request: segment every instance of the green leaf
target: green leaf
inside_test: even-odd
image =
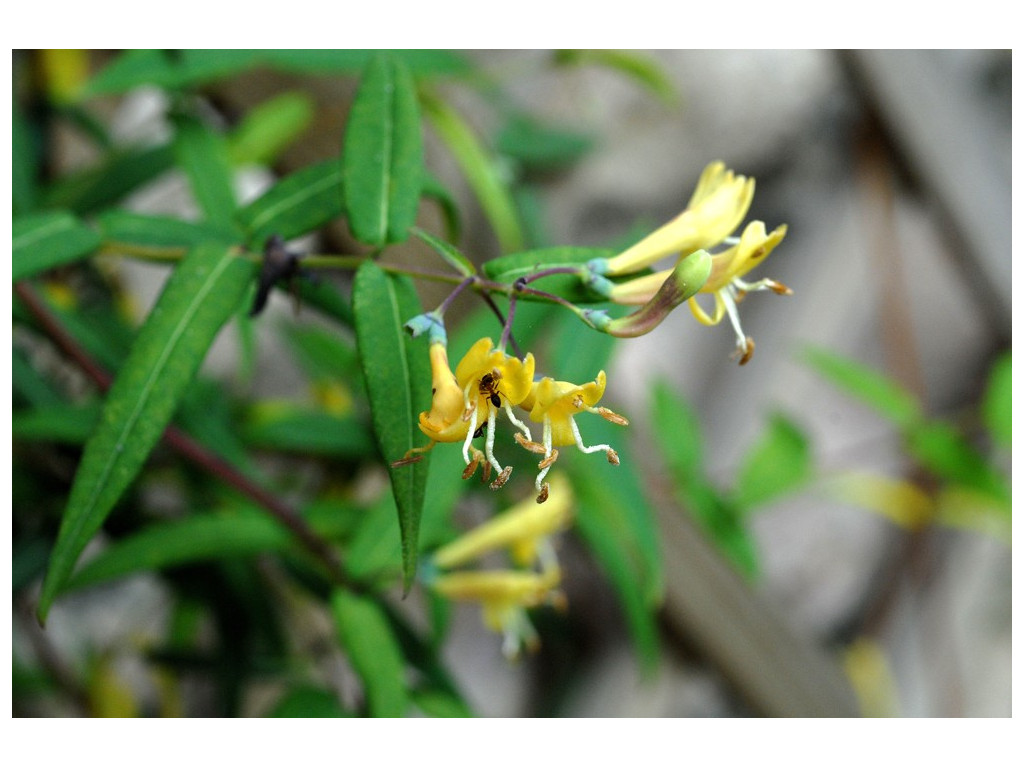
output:
[[[378,717],[401,717],[405,715],[409,702],[405,679],[405,662],[386,616],[379,606],[372,600],[338,588],[331,594],[331,606],[341,644],[363,685],[370,716]]]
[[[356,239],[372,246],[406,240],[409,228],[415,223],[423,175],[421,124],[415,89],[412,79],[404,65],[392,57],[383,54],[373,58],[367,67],[349,114],[342,150],[345,202],[351,230]]]
[[[49,208],[66,208],[80,215],[92,213],[119,202],[134,190],[168,170],[175,164],[174,148],[168,144],[151,148],[140,148],[120,150],[110,154],[98,166],[62,177],[51,185],[44,194],[43,204]]]
[[[336,694],[330,691],[309,685],[302,685],[294,687],[281,697],[267,716],[272,717],[300,718],[319,717],[351,717],[352,713],[345,710],[339,702]]]
[[[425,714],[432,717],[445,718],[468,718],[473,716],[467,705],[460,699],[445,691],[434,688],[420,688],[412,691],[412,703]]]
[[[309,166],[287,176],[254,201],[243,207],[237,214],[237,219],[247,233],[247,243],[254,248],[262,249],[269,236],[276,234],[287,240],[312,232],[343,214],[342,173],[340,160],[332,159]]]
[[[530,169],[545,169],[565,167],[577,161],[591,149],[594,143],[591,137],[574,131],[546,126],[528,116],[516,115],[504,128],[497,138],[497,148],[499,152],[512,158]]]
[[[372,459],[377,450],[372,437],[362,422],[350,417],[340,417],[319,410],[274,404],[269,404],[253,411],[243,430],[244,439],[258,448],[279,451],[328,456],[356,460]]]
[[[476,275],[476,267],[456,248],[450,244],[417,227],[413,229],[413,234],[428,245],[450,266],[464,276]]]
[[[703,464],[703,440],[698,417],[690,404],[678,395],[665,380],[657,380],[652,387],[650,422],[657,451],[670,473],[674,493],[679,503],[696,521],[704,532],[724,555],[730,559],[740,572],[752,577],[756,575],[758,566],[754,543],[741,518],[740,509],[721,495],[705,475]]]
[[[986,461],[985,457],[952,426],[943,422],[934,421],[919,425],[910,430],[906,436],[907,450],[923,467],[944,480],[988,493],[998,499],[1010,501],[1010,488],[997,470]]]
[[[395,468],[390,463],[402,458],[411,449],[426,442],[418,427],[418,414],[429,407],[431,396],[431,376],[425,340],[411,340],[403,329],[405,321],[423,311],[409,278],[390,276],[372,262],[365,262],[356,273],[353,296],[358,349],[363,368],[377,442],[388,468],[401,527],[404,579],[407,591],[415,573],[418,554],[418,533],[428,466],[427,456],[420,462]]]
[[[524,239],[515,204],[505,174],[498,161],[481,143],[471,129],[459,115],[440,99],[425,93],[421,98],[425,113],[437,134],[448,147],[477,198],[497,237],[502,251],[516,251],[523,247]]]
[[[228,244],[238,241],[238,235],[226,227],[206,222],[202,223],[189,222],[177,218],[135,213],[122,210],[108,210],[99,215],[98,222],[105,248],[115,248],[119,245],[138,246],[176,251],[212,241]]]
[[[568,267],[581,267],[592,259],[609,257],[615,254],[610,249],[569,246],[555,246],[519,252],[487,261],[482,266],[482,270],[487,277],[497,282],[510,284],[521,278],[546,269]],[[529,287],[558,295],[574,303],[585,303],[606,302],[606,298],[588,288],[576,274],[556,274],[538,279],[530,283]],[[520,298],[530,300],[527,295]]]
[[[231,250],[218,245],[197,246],[177,267],[139,333],[131,351],[107,395],[101,421],[84,450],[66,508],[39,603],[38,614],[43,621],[55,597],[66,582],[82,550],[102,524],[110,510],[137,475],[150,451],[155,446],[222,324],[232,315],[253,277],[254,264],[236,257]]]
[[[39,144],[34,126],[26,116],[17,99],[13,99],[12,108],[12,178],[11,185],[13,214],[17,216],[27,213],[35,207],[38,195],[39,173]]]
[[[373,49],[297,50],[265,50],[264,55],[268,64],[283,70],[313,74],[356,73],[362,71],[376,53]],[[472,66],[461,53],[434,49],[389,50],[391,56],[402,61],[412,73],[419,75],[464,75],[472,72]]]
[[[176,134],[174,143],[177,160],[189,179],[193,194],[206,219],[218,223],[232,222],[236,207],[232,178],[233,171],[230,164],[227,147],[223,138],[196,119],[186,116],[178,116],[176,120]]]
[[[199,515],[179,520],[151,525],[114,543],[79,568],[66,584],[63,593],[126,577],[139,572],[152,571],[208,560],[247,556],[284,549],[292,543],[291,533],[274,519],[258,511],[248,510],[240,513]]]
[[[639,664],[646,674],[652,674],[658,663],[659,653],[656,614],[657,605],[651,600],[653,590],[642,564],[648,554],[638,550],[638,543],[631,531],[626,511],[644,497],[630,497],[619,485],[625,472],[610,478],[607,464],[601,466],[592,461],[596,456],[572,456],[570,472],[578,502],[576,515],[577,529],[597,559],[616,592],[624,612]]]
[[[172,61],[165,50],[138,49],[123,52],[87,83],[82,92],[82,97],[87,98],[98,95],[122,93],[138,86],[148,84],[169,87],[177,86],[180,76]]]
[[[61,403],[41,408],[14,411],[11,423],[12,435],[15,439],[28,440],[42,440],[74,444],[84,444],[98,421],[100,407],[98,403],[92,403],[83,406]]]
[[[361,385],[362,375],[358,359],[358,354],[353,343],[340,335],[335,328],[328,329],[315,326],[300,326],[290,323],[282,326],[281,330],[297,362],[309,379],[316,383],[340,383]]]
[[[271,162],[306,130],[312,121],[315,109],[312,99],[302,92],[286,92],[277,95],[259,104],[248,112],[228,139],[228,150],[231,161],[236,164],[245,164],[249,163],[266,164]]]
[[[657,63],[647,56],[631,52],[608,50],[563,50],[556,53],[556,62],[560,64],[583,65],[597,65],[607,67],[628,77],[649,90],[668,105],[675,104],[679,98],[675,88],[667,74]]]
[[[14,281],[20,280],[56,266],[67,264],[86,256],[99,246],[100,236],[70,213],[63,211],[27,215],[14,219],[12,225],[12,272]]]
[[[733,490],[732,500],[740,509],[747,510],[752,507],[764,504],[804,485],[811,477],[811,457],[807,438],[797,425],[782,415],[777,414],[772,416],[764,433],[743,459]]]
[[[996,442],[1009,450],[1012,440],[1012,375],[1011,352],[1006,352],[997,359],[990,372],[988,384],[981,403],[981,415],[986,428]]]
[[[848,394],[858,399],[900,427],[907,428],[921,419],[920,405],[914,397],[893,381],[873,370],[856,362],[822,349],[808,348],[803,355],[803,360],[821,375]]]
[[[657,379],[651,389],[651,412],[650,423],[658,451],[665,463],[677,476],[682,484],[702,475],[703,470],[703,440],[698,416],[689,403],[679,396],[665,380]]]

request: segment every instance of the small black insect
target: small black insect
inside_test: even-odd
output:
[[[492,369],[492,373],[488,373],[481,377],[479,387],[480,394],[488,395],[491,403],[497,408],[501,407],[500,393],[498,389],[498,383],[502,377],[501,373],[496,369]]]
[[[263,254],[263,259],[257,285],[257,289],[250,313],[250,318],[259,315],[263,310],[267,302],[271,289],[278,283],[282,281],[288,281],[294,290],[294,281],[296,277],[305,274],[299,265],[300,255],[287,250],[283,239],[275,234],[267,240]]]

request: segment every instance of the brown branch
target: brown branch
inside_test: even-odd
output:
[[[311,529],[299,513],[268,490],[245,475],[229,462],[217,455],[173,424],[165,429],[162,440],[177,452],[234,488],[266,510],[282,524],[289,529],[305,549],[325,566],[332,581],[359,591],[360,587],[347,576],[331,547]],[[26,282],[17,282],[13,288],[30,313],[44,331],[93,381],[103,391],[109,390],[113,377],[96,363],[63,326],[34,290]]]

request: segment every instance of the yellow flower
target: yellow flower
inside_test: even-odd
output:
[[[450,369],[444,342],[435,340],[430,346],[432,389],[431,409],[419,414],[419,427],[431,441],[426,446],[414,448],[391,466],[399,466],[417,461],[438,442],[463,442],[463,456],[467,466],[464,477],[469,478],[484,459],[485,478],[493,467],[499,475],[490,487],[497,489],[506,482],[512,470],[511,466],[503,468],[493,455],[496,416],[499,410],[504,410],[510,420],[529,437],[529,429],[513,413],[512,406],[518,405],[529,393],[534,371],[534,358],[530,353],[521,361],[495,348],[491,339],[483,337],[473,345],[459,363],[454,374]],[[485,453],[472,447],[472,440],[482,432],[486,423]]]
[[[622,253],[608,260],[603,274],[612,276],[632,273],[649,266],[673,252],[684,256],[700,249],[708,249],[720,243],[735,231],[747,213],[753,196],[755,181],[726,169],[724,163],[715,161],[706,167],[686,208],[680,215]]]
[[[439,342],[431,343],[429,352],[431,364],[432,384],[432,399],[430,411],[421,412],[419,416],[419,428],[434,442],[457,442],[465,439],[469,424],[461,418],[463,411],[463,393],[450,369],[445,345]]]
[[[550,535],[569,527],[572,517],[572,492],[568,480],[562,475],[555,473],[551,482],[556,489],[555,496],[550,503],[540,506],[528,500],[520,503],[437,550],[432,557],[433,564],[446,570],[457,567],[500,549],[508,549],[514,562],[520,566],[530,566],[539,558],[542,569],[547,570],[557,566],[549,540]]]
[[[503,468],[493,455],[497,411],[503,410],[511,422],[530,438],[529,428],[513,414],[512,407],[520,404],[529,393],[534,373],[535,363],[532,354],[528,353],[522,361],[494,348],[491,338],[480,338],[470,349],[456,367],[455,378],[463,396],[463,412],[461,418],[468,423],[463,449],[468,474],[472,474],[479,460],[476,454],[470,459],[469,451],[472,439],[477,435],[477,427],[486,421],[485,455],[488,467],[493,467],[499,475],[490,487],[499,488],[506,482],[512,470],[511,465]]]
[[[561,572],[557,568],[541,573],[508,570],[459,572],[437,576],[431,585],[436,592],[450,599],[476,601],[482,605],[484,623],[489,628],[504,635],[503,652],[510,659],[515,658],[524,642],[529,650],[535,650],[539,644],[538,636],[527,616],[525,609],[545,604],[563,605],[564,597],[557,589],[561,579]]]
[[[617,284],[600,282],[596,276],[627,274],[648,267],[666,255],[676,252],[682,260],[698,249],[726,248],[711,255],[711,273],[698,292],[714,295],[714,307],[710,315],[701,308],[696,295],[688,298],[690,308],[697,320],[706,325],[717,325],[727,314],[736,334],[740,364],[745,364],[753,354],[754,342],[743,332],[736,304],[749,292],[769,289],[780,294],[791,294],[790,288],[769,278],[747,284],[742,277],[763,261],[785,236],[788,227],[781,225],[768,234],[762,221],[751,221],[738,239],[731,236],[748,211],[754,190],[754,180],[728,172],[722,163],[716,162],[707,166],[687,209],[678,217],[619,255],[607,260],[596,260],[588,264],[596,285],[604,285],[604,292],[614,303],[637,306],[650,304],[674,271],[668,269]]]
[[[584,444],[573,416],[584,411],[597,414],[610,421],[624,426],[629,424],[625,418],[603,407],[594,407],[603,395],[606,384],[605,372],[601,371],[593,382],[580,385],[545,377],[533,383],[530,393],[520,405],[529,412],[531,420],[543,424],[542,443],[535,443],[516,434],[517,441],[530,451],[545,455],[538,465],[540,471],[535,482],[539,503],[547,499],[550,488],[542,480],[558,457],[558,450],[553,446],[575,445],[586,454],[604,450],[610,464],[619,465],[618,453],[607,444],[588,446]]]
[[[696,296],[689,299],[690,308],[697,320],[706,325],[716,325],[727,314],[737,336],[737,349],[740,365],[747,363],[754,352],[754,341],[742,331],[737,305],[748,292],[770,290],[781,295],[789,295],[793,292],[782,283],[766,278],[750,283],[741,279],[744,275],[763,261],[785,236],[787,229],[786,225],[781,225],[768,234],[762,221],[752,221],[745,229],[739,241],[726,250],[712,256],[712,272],[700,293],[713,293],[715,304],[713,314],[709,316],[700,306]]]

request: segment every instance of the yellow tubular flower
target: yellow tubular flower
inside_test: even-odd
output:
[[[558,456],[558,451],[554,447],[574,444],[586,454],[604,450],[609,462],[615,465],[619,463],[618,455],[611,446],[605,444],[585,446],[574,418],[576,414],[586,411],[597,414],[610,421],[624,426],[629,424],[626,419],[604,407],[594,407],[603,395],[606,384],[605,372],[601,370],[594,382],[578,385],[545,377],[533,384],[529,395],[520,405],[530,412],[530,419],[543,425],[542,443],[537,443],[517,437],[518,442],[530,451],[545,455],[538,465],[540,471],[535,482],[539,503],[547,500],[549,489],[542,481]]]
[[[556,568],[539,574],[519,571],[493,571],[461,572],[438,576],[432,583],[433,590],[450,599],[480,602],[483,609],[483,618],[487,627],[504,635],[503,651],[507,658],[515,658],[524,642],[529,650],[535,650],[539,643],[537,635],[524,610],[543,604],[561,605],[565,599],[557,590],[561,577],[560,571]]]
[[[742,277],[764,260],[783,239],[787,230],[786,225],[781,225],[768,234],[762,221],[754,221],[747,225],[738,242],[726,250],[712,256],[712,272],[700,293],[713,294],[715,303],[713,313],[710,317],[700,306],[696,296],[689,299],[691,311],[699,322],[706,325],[716,325],[727,314],[737,336],[737,350],[741,365],[747,363],[754,352],[754,341],[743,332],[740,322],[737,305],[748,292],[770,290],[781,295],[790,295],[792,291],[781,283],[767,278],[751,283],[744,281]]]
[[[557,566],[548,539],[550,535],[569,527],[572,518],[571,509],[572,498],[571,487],[563,475],[555,474],[551,482],[556,489],[554,499],[541,507],[529,501],[521,502],[500,515],[466,533],[435,552],[431,562],[444,570],[457,567],[498,549],[509,549],[514,562],[521,566],[531,566],[539,556],[544,571]]]
[[[439,342],[432,343],[429,350],[432,376],[432,399],[430,412],[421,412],[419,416],[419,427],[433,442],[458,442],[465,439],[469,424],[461,419],[464,410],[463,403],[463,392],[450,368],[445,345]]]
[[[529,393],[534,373],[535,363],[531,353],[521,361],[495,348],[491,338],[481,338],[470,349],[456,367],[455,378],[462,395],[462,420],[468,422],[467,430],[464,434],[463,455],[471,474],[478,460],[469,457],[470,445],[478,427],[486,422],[485,456],[489,466],[494,467],[499,476],[490,486],[498,489],[506,482],[512,470],[511,466],[503,468],[494,456],[495,422],[498,411],[503,409],[511,422],[531,440],[529,429],[512,411],[512,407],[520,404]]]
[[[608,260],[603,274],[611,276],[631,273],[647,267],[673,252],[685,255],[700,249],[708,249],[720,243],[735,231],[747,213],[753,197],[755,181],[742,176],[737,176],[721,162],[714,162],[705,167],[686,209],[677,217],[622,253]]]

